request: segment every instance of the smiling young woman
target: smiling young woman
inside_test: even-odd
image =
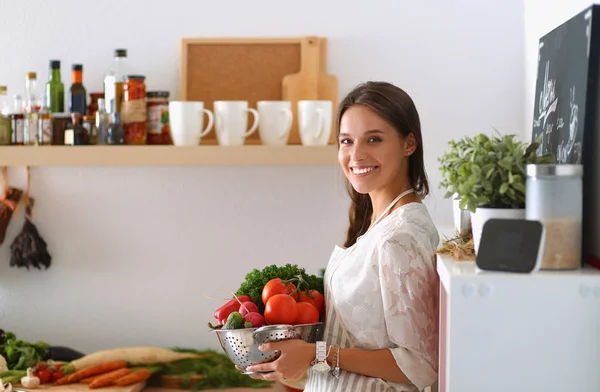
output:
[[[419,115],[411,98],[399,87],[383,82],[370,82],[357,86],[340,102],[336,123],[339,162],[346,178],[351,201],[346,239],[343,247],[335,246],[326,269],[324,282],[325,290],[326,323],[323,340],[316,345],[298,339],[263,344],[263,351],[279,350],[281,354],[276,361],[247,367],[248,371],[272,373],[251,376],[257,378],[273,379],[278,378],[301,379],[308,373],[305,392],[346,391],[418,391],[437,382],[438,354],[438,279],[435,269],[435,251],[439,242],[439,235],[422,200],[429,190],[423,159],[423,149]]]

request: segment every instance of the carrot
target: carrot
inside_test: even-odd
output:
[[[105,387],[113,385],[116,380],[131,373],[130,372],[132,371],[128,368],[121,368],[101,375],[96,378],[89,384],[89,388],[92,389]]]
[[[107,372],[102,373],[86,378],[79,380],[79,382],[89,384],[95,380],[96,380],[109,374],[113,372],[116,372],[124,368],[119,368],[121,369],[114,370]]]
[[[68,383],[74,383],[87,378],[104,373],[105,373],[122,368],[127,367],[127,362],[123,360],[117,361],[112,361],[90,366],[77,371],[68,376]]]
[[[114,382],[116,385],[123,386],[129,385],[144,381],[150,378],[151,374],[152,374],[150,370],[146,368],[141,368],[141,369],[134,371],[131,373],[118,379]]]
[[[69,375],[67,375],[60,378],[54,382],[54,385],[65,385],[69,383]]]

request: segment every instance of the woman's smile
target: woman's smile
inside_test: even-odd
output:
[[[371,174],[377,169],[380,167],[378,166],[369,166],[361,165],[359,166],[352,166],[350,167],[352,174],[356,177],[364,177]]]

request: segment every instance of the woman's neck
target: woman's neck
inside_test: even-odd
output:
[[[397,196],[411,188],[410,182],[406,181],[400,185],[376,191],[369,194],[373,208],[373,213],[371,221],[371,225],[379,218],[384,211],[393,201]],[[396,208],[402,205],[412,202],[419,202],[418,196],[412,193],[406,195],[396,202],[396,203],[388,212],[388,214]]]

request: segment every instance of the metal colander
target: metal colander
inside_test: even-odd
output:
[[[288,325],[284,324],[280,325],[269,325],[258,328],[228,329],[223,329],[213,330],[217,335],[220,343],[225,353],[232,362],[239,367],[245,370],[250,364],[266,363],[275,360],[279,355],[278,351],[262,352],[258,348],[261,344],[270,341],[278,341],[290,339],[302,339],[308,342],[313,343],[322,338],[324,329],[324,323],[313,323],[315,324]]]

